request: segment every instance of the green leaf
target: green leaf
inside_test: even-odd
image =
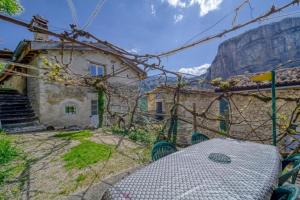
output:
[[[20,4],[18,0],[0,0],[0,13],[4,13],[9,15],[13,15],[21,13],[24,9],[23,8]]]

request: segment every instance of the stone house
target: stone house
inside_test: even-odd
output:
[[[190,110],[194,109],[192,103],[196,103],[196,112],[201,113],[207,109],[207,113],[206,117],[198,117],[199,130],[210,137],[220,137],[220,135],[214,133],[211,129],[219,131],[226,135],[236,138],[271,144],[272,140],[271,100],[271,83],[267,81],[260,83],[255,83],[249,78],[257,74],[249,74],[232,77],[226,81],[231,86],[224,90],[219,87],[214,90],[184,89],[180,92],[180,103],[184,105]],[[279,142],[288,146],[294,148],[296,144],[289,144],[292,138],[284,137],[285,130],[291,121],[296,132],[300,132],[300,127],[296,128],[300,123],[300,113],[297,109],[297,99],[300,99],[300,68],[289,68],[289,69],[276,70],[277,115],[278,131],[278,138],[284,138]],[[155,89],[147,94],[148,106],[148,112],[158,115],[168,116],[173,103],[173,95],[176,88],[163,86]],[[192,125],[182,121],[180,127],[179,138],[184,137],[179,142],[189,142],[192,129]],[[191,123],[193,118],[189,112],[181,108],[178,115]],[[300,137],[296,135],[292,137]]]
[[[111,73],[113,77],[108,79],[107,82],[114,87],[123,91],[130,91],[134,94],[138,88],[138,82],[146,77],[146,73],[138,67],[127,60],[96,50],[84,46],[76,45],[66,42],[49,40],[48,35],[35,33],[34,40],[25,40],[20,42],[14,52],[4,51],[0,51],[0,58],[9,60],[20,65],[6,65],[6,71],[0,75],[0,79],[1,87],[14,89],[28,98],[32,109],[39,122],[46,127],[63,128],[75,126],[83,128],[88,127],[97,127],[99,122],[98,109],[98,97],[97,92],[92,88],[83,87],[74,85],[68,86],[54,82],[50,83],[38,78],[43,75],[44,60],[51,60],[60,59],[65,63],[70,62],[72,73],[84,76],[97,77],[104,76]],[[113,112],[122,112],[127,111],[130,106],[130,102],[125,103],[116,96],[111,99],[109,107]],[[39,17],[34,17],[32,23],[47,28],[47,21]],[[107,115],[105,116],[104,124],[111,124]],[[104,50],[106,47],[97,43],[93,44]],[[33,66],[32,68],[24,68],[21,64]],[[8,73],[11,71],[15,73]]]
[[[168,119],[170,116],[170,111],[173,105],[174,99],[174,92],[176,91],[176,87],[172,86],[160,86],[145,94],[147,98],[147,102],[148,112],[151,116],[159,120]],[[188,88],[182,88],[180,91],[179,100],[180,104],[193,111],[193,103],[196,107],[196,112],[200,113],[205,111],[205,110],[209,105],[217,96],[213,90],[200,89]],[[179,107],[178,112],[178,117],[182,120],[179,120],[178,127],[178,137],[177,141],[179,145],[185,146],[191,143],[190,141],[193,129],[193,115],[182,107]],[[198,120],[197,123],[200,126],[204,125],[213,129],[218,130],[219,128],[219,122],[205,119]],[[212,104],[211,109],[207,112],[207,116],[215,118],[216,112],[217,114],[219,110],[219,106],[218,102]],[[201,127],[198,127],[198,130],[204,133],[210,137],[216,137],[215,133]],[[186,120],[187,122],[181,121]]]

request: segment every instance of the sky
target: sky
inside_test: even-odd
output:
[[[85,30],[90,32],[103,40],[108,41],[129,51],[140,54],[153,54],[162,52],[222,31],[232,27],[233,19],[235,14],[234,9],[244,0],[50,0],[19,0],[25,9],[22,14],[13,17],[29,22],[33,15],[41,15],[49,21],[49,29],[56,32],[62,32],[69,29],[69,24],[73,24],[78,20],[79,27],[83,27],[88,24]],[[218,47],[221,42],[255,27],[275,21],[279,21],[285,17],[293,17],[300,16],[299,6],[295,6],[287,10],[271,17],[271,19],[255,24],[225,36],[225,37],[211,41],[179,53],[167,57],[163,59],[163,65],[169,70],[195,74],[201,74],[209,67],[217,53]],[[33,34],[24,28],[6,22],[0,21],[0,49],[8,48],[14,50],[19,42],[24,39],[33,39]],[[291,0],[251,0],[251,9],[247,4],[241,9],[237,18],[236,24],[244,22],[269,10],[272,5],[283,5]],[[90,17],[95,10],[96,6],[100,4],[98,13],[89,24],[88,23]],[[221,21],[204,33],[199,34],[218,22]],[[77,17],[72,17],[72,11],[76,10]]]

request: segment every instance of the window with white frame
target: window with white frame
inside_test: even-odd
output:
[[[74,105],[66,105],[65,108],[65,114],[70,115],[75,115],[76,113],[76,106]]]
[[[95,77],[99,76],[97,77],[101,77],[105,75],[105,67],[103,65],[92,63],[90,63],[89,67],[90,75]]]

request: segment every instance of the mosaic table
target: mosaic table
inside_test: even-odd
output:
[[[229,199],[253,200],[270,199],[273,190],[276,186],[281,166],[281,158],[277,149],[273,146],[248,142],[244,142],[228,139],[212,139],[192,146],[165,157],[157,161],[127,177],[105,192],[101,200],[119,199],[117,200],[149,199],[154,200],[158,199],[163,200],[190,199],[207,199],[216,200],[220,199],[224,200]]]

